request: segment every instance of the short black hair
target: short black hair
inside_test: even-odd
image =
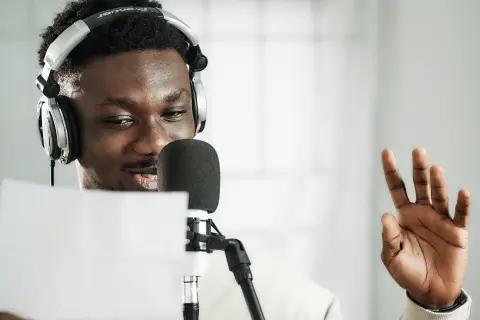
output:
[[[106,56],[119,53],[152,49],[162,50],[172,48],[177,50],[186,62],[185,53],[188,46],[185,36],[178,30],[161,19],[144,13],[137,12],[125,17],[120,18],[109,24],[98,27],[91,32],[87,36],[69,55],[58,72],[58,76],[75,74],[86,63],[96,57]],[[44,67],[44,57],[49,46],[62,32],[76,21],[102,11],[125,6],[152,7],[162,8],[161,4],[154,0],[77,0],[67,3],[64,9],[56,15],[51,26],[47,27],[41,34],[41,43],[38,52],[38,62],[40,67]]]

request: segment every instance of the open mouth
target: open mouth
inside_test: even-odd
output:
[[[158,178],[156,172],[156,168],[152,169],[147,169],[140,171],[130,172],[134,178],[141,187],[145,189],[155,191],[153,190],[158,190]]]
[[[144,188],[150,190],[157,190],[158,188],[158,179],[157,175],[147,174],[135,174],[133,175],[136,181]]]

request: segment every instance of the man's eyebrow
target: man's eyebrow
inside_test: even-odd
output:
[[[121,107],[126,108],[134,107],[138,105],[138,103],[132,99],[124,97],[107,97],[101,102],[96,105],[101,106],[117,106]],[[176,90],[169,93],[162,97],[162,102],[167,103],[172,103],[186,97],[189,98],[191,97],[189,90],[181,89],[180,90]]]
[[[173,91],[169,93],[162,98],[162,101],[166,103],[172,103],[185,97],[191,98],[190,97],[190,92],[184,89],[180,89],[180,90]]]
[[[137,102],[129,98],[119,97],[107,97],[100,103],[96,105],[99,106],[117,106],[126,108],[133,107],[137,106]]]

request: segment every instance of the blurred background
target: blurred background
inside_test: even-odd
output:
[[[215,145],[220,157],[223,177],[221,203],[214,219],[222,231],[246,241],[247,245],[261,245],[293,262],[318,284],[329,289],[339,297],[345,319],[398,319],[403,309],[403,292],[391,279],[380,261],[381,231],[381,213],[395,211],[383,179],[380,154],[384,147],[393,148],[413,199],[411,160],[411,150],[419,145],[427,150],[431,162],[445,167],[452,208],[459,188],[466,187],[471,191],[474,202],[471,223],[469,271],[464,286],[474,299],[472,318],[480,318],[480,233],[480,221],[475,203],[480,190],[480,153],[475,144],[480,133],[478,124],[480,96],[480,40],[477,33],[480,27],[480,2],[473,0],[454,1],[433,0],[170,0],[163,2],[165,8],[181,18],[197,32],[204,53],[208,56],[210,63],[203,76],[209,104],[208,129],[198,137]],[[0,13],[0,96],[2,100],[0,123],[1,161],[0,178],[14,178],[44,184],[49,184],[49,162],[42,150],[37,135],[35,106],[40,95],[33,84],[38,71],[36,52],[39,42],[38,34],[64,6],[65,0],[17,0],[9,3]],[[57,185],[74,188],[78,186],[74,164],[57,168]]]

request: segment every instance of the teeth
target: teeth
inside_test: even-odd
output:
[[[149,179],[156,179],[157,175],[147,174],[141,174],[142,177]]]
[[[151,190],[156,190],[158,189],[158,185],[157,181],[139,181],[141,186],[146,189]]]
[[[158,184],[157,175],[153,174],[134,174],[135,178],[138,183],[145,189],[155,191],[153,190],[158,190]]]

